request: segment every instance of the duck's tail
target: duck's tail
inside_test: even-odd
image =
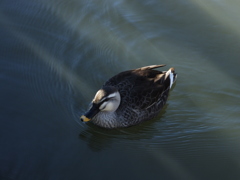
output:
[[[173,67],[171,68],[166,72],[165,76],[165,80],[168,80],[169,78],[170,83],[169,88],[170,86],[170,90],[173,84],[176,80],[177,78],[177,73],[176,75],[175,70]]]

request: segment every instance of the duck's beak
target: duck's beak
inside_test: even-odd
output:
[[[100,110],[99,110],[98,106],[96,106],[95,104],[93,105],[92,106],[88,111],[89,112],[85,112],[87,113],[85,114],[80,117],[81,121],[86,122],[90,121]]]
[[[81,121],[86,122],[90,121],[91,119],[88,118],[84,115],[83,115],[80,117]]]

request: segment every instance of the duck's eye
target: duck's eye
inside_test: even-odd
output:
[[[99,108],[100,110],[104,110],[106,108],[107,102],[106,101],[102,103]]]

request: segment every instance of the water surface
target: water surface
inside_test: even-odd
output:
[[[119,0],[115,1],[67,0],[54,1],[4,0],[0,3],[0,83],[1,112],[0,117],[0,179],[73,179],[193,179],[240,179],[240,121],[240,108],[239,104],[240,96],[239,74],[240,56],[240,28],[239,11],[240,5],[239,1],[205,0],[200,2],[195,0],[167,1],[148,0],[132,1]],[[152,64],[167,64],[164,70],[174,66],[179,77],[170,95],[168,102],[157,118],[133,127],[122,129],[108,130],[97,127],[89,123],[81,123],[79,117],[87,108],[95,93],[108,78],[122,71]]]

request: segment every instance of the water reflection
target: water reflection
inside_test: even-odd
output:
[[[151,120],[142,123],[138,125],[126,128],[112,129],[105,129],[97,126],[89,122],[90,123],[85,123],[85,126],[87,126],[87,129],[83,130],[79,135],[80,140],[84,140],[93,151],[100,151],[111,147],[112,143],[115,141],[123,141],[127,147],[130,142],[130,144],[137,140],[151,139],[155,136],[157,136],[156,132],[158,132],[157,127],[153,125],[157,121],[161,121],[161,117],[163,117],[166,111],[167,105],[162,109],[162,110],[160,114],[155,118]]]

